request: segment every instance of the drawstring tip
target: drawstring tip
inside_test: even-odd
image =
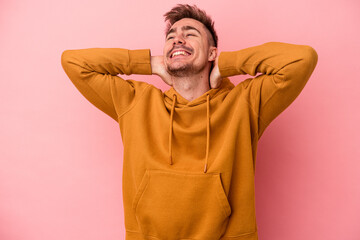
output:
[[[172,165],[172,156],[170,156],[169,159],[169,164]]]
[[[204,171],[205,174],[207,171],[207,164],[205,164]]]

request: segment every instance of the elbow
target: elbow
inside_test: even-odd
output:
[[[306,45],[304,45],[303,55],[303,59],[306,66],[303,66],[306,68],[312,73],[316,66],[318,61],[318,55],[316,51],[313,47]]]
[[[310,77],[312,74],[317,64],[318,60],[318,55],[316,51],[313,47],[306,45],[302,45],[299,49],[298,55],[299,57],[297,61],[296,62],[296,66],[291,74],[290,78],[297,79],[301,82],[307,82]]]
[[[71,57],[71,50],[66,50],[62,52],[61,59],[61,64],[63,67],[64,68],[65,68],[67,64],[68,64]]]
[[[306,45],[305,54],[304,61],[305,59],[304,70],[304,78],[305,83],[309,80],[311,76],[314,71],[318,61],[318,55],[316,51],[313,47],[309,46]]]
[[[318,55],[316,51],[313,47],[306,45],[302,45],[297,48],[297,51],[293,53],[296,54],[297,58],[293,63],[291,68],[288,68],[285,74],[285,79],[293,84],[294,87],[301,89],[303,88],[310,78],[317,64],[318,60]]]
[[[62,52],[61,59],[61,64],[65,72],[68,74],[76,69],[79,64],[79,61],[76,55],[76,50],[66,50]]]
[[[66,50],[62,52],[61,57],[61,64],[64,71],[68,76],[70,79],[74,79],[75,78],[79,75],[79,71],[77,69],[78,62],[75,55],[74,54],[74,50]]]

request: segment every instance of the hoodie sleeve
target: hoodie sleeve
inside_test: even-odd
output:
[[[125,80],[116,75],[121,74],[140,74],[151,75],[150,53],[150,49],[134,50],[130,50],[118,48],[87,48],[89,49],[70,50],[66,50],[62,53],[61,60],[62,67],[69,78],[82,95],[95,106],[118,122],[118,117],[126,111],[134,101],[139,94],[138,93],[144,85],[132,80]]]
[[[307,45],[299,45],[277,42],[269,42],[261,45],[247,48],[238,51],[228,52],[221,52],[219,58],[219,70],[222,77],[227,77],[235,75],[247,74],[254,76],[258,73],[263,73],[257,77],[246,80],[249,88],[249,103],[258,116],[259,123],[258,126],[258,137],[259,139],[267,126],[283,111],[291,104],[300,93],[314,70],[317,63],[318,57],[317,52],[311,47]]]

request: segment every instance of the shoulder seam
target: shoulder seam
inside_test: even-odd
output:
[[[118,122],[119,120],[119,119],[132,109],[134,108],[136,104],[137,104],[144,94],[146,90],[150,87],[150,84],[148,84],[143,90],[142,92],[135,102],[126,110],[121,114],[118,117]]]

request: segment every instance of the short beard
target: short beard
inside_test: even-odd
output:
[[[178,77],[188,77],[198,73],[202,71],[205,67],[206,66],[203,66],[199,69],[195,69],[193,64],[187,64],[177,68],[173,68],[169,66],[167,66],[167,71],[171,76]]]

